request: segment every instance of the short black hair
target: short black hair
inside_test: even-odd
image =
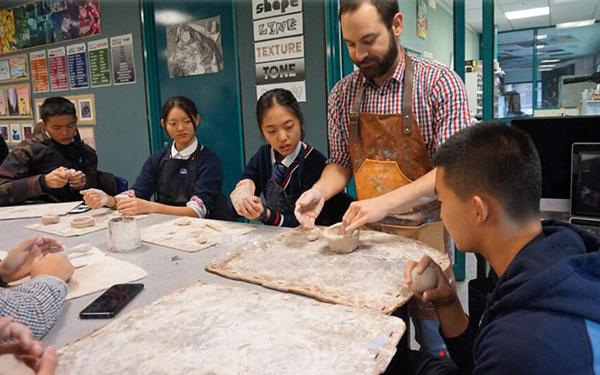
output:
[[[40,107],[39,113],[41,118],[45,123],[49,118],[49,117],[61,115],[72,115],[76,118],[76,111],[75,107],[73,103],[67,99],[63,97],[47,97],[44,101]]]
[[[196,127],[195,120],[199,114],[194,102],[190,99],[184,96],[173,96],[168,99],[162,106],[162,119],[166,121],[169,114],[171,110],[175,107],[177,107],[184,111],[190,118],[194,124],[194,128]]]
[[[298,102],[292,92],[286,89],[276,88],[277,89],[272,89],[262,94],[257,103],[256,112],[256,116],[259,128],[262,134],[262,129],[261,125],[267,110],[277,104],[285,108],[295,116],[299,120],[301,131],[301,140],[304,140],[304,119]]]
[[[485,122],[465,128],[448,139],[434,155],[432,162],[435,166],[443,168],[445,184],[463,201],[478,193],[486,193],[497,199],[509,216],[516,220],[529,219],[540,215],[541,183],[541,165],[537,149],[528,134],[517,128],[500,122]]]
[[[393,19],[396,14],[399,13],[399,8],[397,0],[343,0],[340,6],[339,13],[339,18],[340,22],[343,14],[356,11],[364,3],[368,3],[373,5],[377,10],[381,20],[386,26],[389,30],[393,24]]]

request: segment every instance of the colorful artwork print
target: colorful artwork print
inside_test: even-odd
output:
[[[428,20],[427,13],[427,0],[417,0],[417,36],[423,39],[427,39]]]
[[[31,109],[30,91],[28,86],[26,86],[17,88],[18,107],[19,111],[19,115],[24,116],[29,116],[32,114]]]
[[[0,116],[7,116],[8,114],[8,105],[6,93],[6,90],[2,88],[1,90],[0,88]]]
[[[19,116],[18,101],[17,88],[9,88],[8,90],[7,88],[8,104],[8,114],[11,116]]]
[[[2,11],[0,19],[0,53],[7,53],[22,49],[94,35],[101,34],[99,5],[97,0],[39,0]]]
[[[14,56],[9,59],[10,65],[10,73],[11,79],[16,79],[23,78],[27,77],[27,62],[25,56]]]
[[[9,80],[11,79],[10,74],[9,60],[5,60],[0,60],[0,80]]]
[[[5,142],[9,142],[9,126],[7,125],[0,125],[0,135],[4,140]]]
[[[22,140],[21,129],[21,125],[19,124],[11,124],[10,127],[10,132],[11,130],[10,137],[10,141],[14,143],[18,143]]]

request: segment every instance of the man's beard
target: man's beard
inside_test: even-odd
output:
[[[371,80],[385,75],[390,69],[395,62],[398,55],[398,48],[393,33],[390,33],[390,42],[388,50],[382,58],[380,58],[373,56],[368,56],[359,64],[355,61],[353,61],[359,68],[361,72],[366,78]],[[363,67],[364,64],[368,64],[372,62],[375,63],[367,67]]]

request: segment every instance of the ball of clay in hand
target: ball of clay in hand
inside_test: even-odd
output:
[[[411,274],[412,285],[411,288],[413,292],[418,293],[423,293],[429,290],[435,289],[437,285],[437,272],[433,267],[427,266],[421,275],[417,274],[417,269],[416,267],[412,269]]]

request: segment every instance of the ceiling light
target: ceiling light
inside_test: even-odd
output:
[[[542,35],[537,35],[537,39],[539,40],[547,38],[547,35],[545,34],[540,34]]]
[[[551,68],[547,68],[543,69],[539,69],[540,72],[550,71],[554,70]]]
[[[540,69],[551,68],[557,66],[554,64],[550,65],[540,65],[539,69],[540,67]]]
[[[543,45],[537,44],[539,45],[536,45],[536,48],[540,49],[538,48],[543,48],[547,45]]]
[[[505,12],[506,19],[513,20],[527,18],[540,16],[547,15],[550,13],[549,7],[541,7],[537,8],[534,8],[509,12]]]
[[[555,63],[561,61],[558,59],[549,59],[545,60],[543,60],[539,63],[545,64],[546,63]]]
[[[587,26],[591,25],[595,23],[595,19],[589,19],[589,20],[561,23],[556,25],[557,30],[558,29],[569,28],[573,28],[578,27]]]

